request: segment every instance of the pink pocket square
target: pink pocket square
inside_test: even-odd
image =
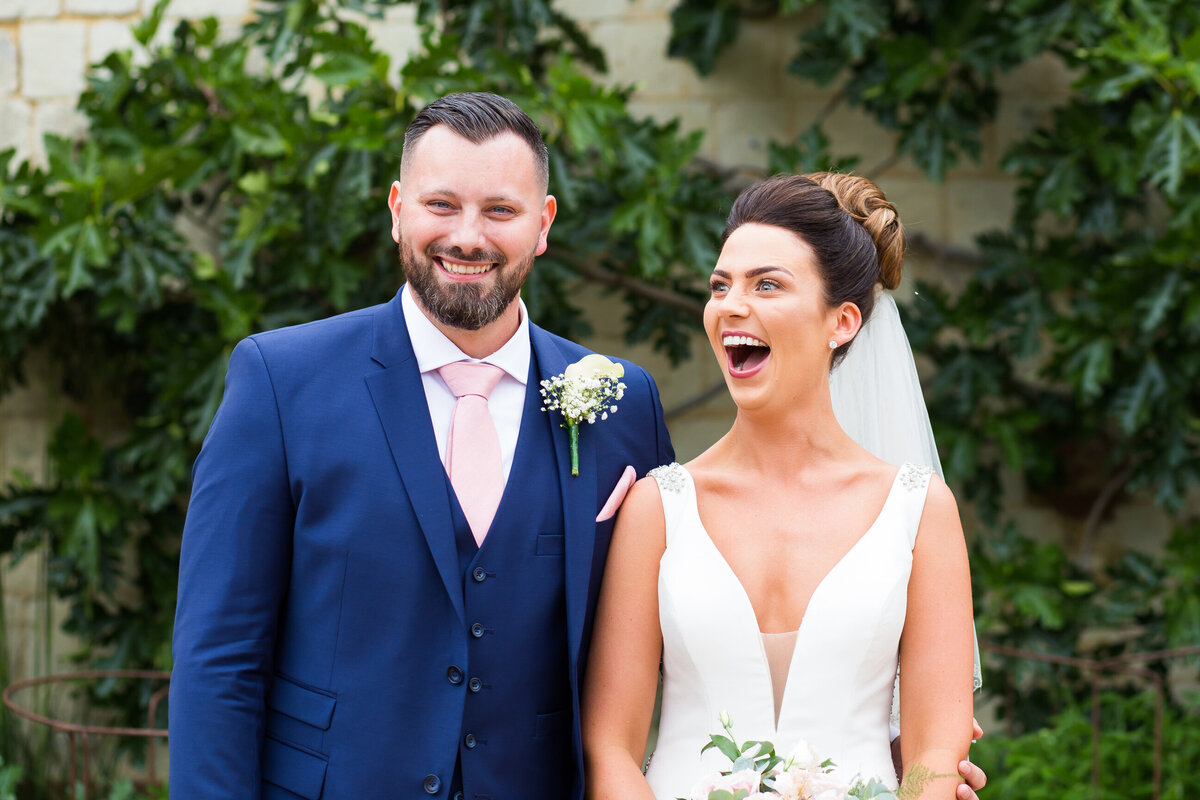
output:
[[[604,522],[615,515],[629,490],[636,481],[637,475],[633,466],[627,466],[618,482],[596,518],[597,523]]]

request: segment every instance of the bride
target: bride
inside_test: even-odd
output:
[[[877,186],[864,178],[820,173],[767,179],[741,194],[730,213],[703,320],[738,413],[730,431],[691,463],[661,467],[632,488],[618,517],[597,614],[582,709],[588,793],[591,798],[671,800],[690,797],[695,783],[729,763],[714,749],[700,753],[726,711],[738,740],[770,740],[785,754],[797,740],[806,740],[821,758],[833,759],[839,779],[877,778],[894,788],[897,784],[889,743],[889,717],[897,661],[901,669],[902,757],[907,780],[918,766],[936,775],[914,798],[952,800],[972,733],[972,631],[970,581],[962,529],[953,494],[926,464],[889,464],[864,449],[840,426],[831,400],[830,371],[844,358],[877,304],[877,284],[892,289],[899,283],[904,236],[898,217]],[[657,748],[643,777],[642,760],[662,663],[663,697]]]

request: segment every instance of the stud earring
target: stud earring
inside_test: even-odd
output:
[[[829,348],[832,350],[837,349],[838,345],[837,341],[834,339],[830,339],[829,343]]]

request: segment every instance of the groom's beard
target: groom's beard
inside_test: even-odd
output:
[[[458,248],[446,248],[430,245],[420,259],[406,243],[401,242],[399,249],[401,264],[408,283],[416,293],[422,305],[436,320],[453,327],[469,330],[478,330],[499,318],[518,294],[522,285],[532,270],[535,254],[531,252],[529,256],[511,265],[500,251],[477,250],[468,255]],[[489,288],[473,282],[442,281],[438,274],[441,268],[433,261],[433,256],[445,256],[460,261],[495,263],[494,277]]]

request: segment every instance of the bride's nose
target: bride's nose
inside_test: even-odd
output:
[[[717,306],[716,311],[722,318],[733,319],[746,317],[750,313],[745,293],[733,287],[722,296],[714,299]]]

